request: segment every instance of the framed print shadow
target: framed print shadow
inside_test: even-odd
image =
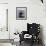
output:
[[[16,20],[26,20],[27,18],[27,7],[16,7]]]

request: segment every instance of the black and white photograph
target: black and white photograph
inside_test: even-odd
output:
[[[16,19],[19,20],[26,20],[27,18],[27,7],[16,7]]]

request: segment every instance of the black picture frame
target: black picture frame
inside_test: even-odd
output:
[[[27,7],[16,7],[16,20],[27,20]]]

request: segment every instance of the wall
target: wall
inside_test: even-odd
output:
[[[6,23],[2,20],[3,18],[1,18],[1,14],[6,19],[5,16],[6,16],[6,10],[8,8],[8,5],[7,4],[5,5],[5,4],[1,4],[1,3],[8,3],[8,0],[0,0],[0,21],[1,21],[0,23],[0,27],[3,27]],[[3,32],[0,31],[0,39],[8,39],[9,38],[9,32],[6,31],[3,31]],[[0,46],[13,46],[10,43],[0,43]],[[1,23],[3,21],[3,23]],[[1,26],[3,24],[3,26]],[[2,21],[1,20],[2,20]]]
[[[8,0],[0,0],[0,3],[8,3]]]
[[[44,40],[46,43],[46,36],[45,38],[46,30],[46,22],[45,9],[45,4],[42,4],[40,0],[9,0],[9,31],[11,32],[10,35],[12,39],[13,37],[13,33],[18,30],[20,32],[23,30],[27,30],[27,23],[34,23],[32,22],[36,23],[40,23],[42,25],[43,31]],[[27,7],[27,20],[16,20],[16,7]],[[45,3],[45,0],[44,1]]]

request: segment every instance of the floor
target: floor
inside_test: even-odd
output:
[[[18,46],[32,46],[30,44],[24,42],[23,41],[21,45]],[[34,44],[33,46],[44,46],[40,44],[39,44]]]
[[[19,46],[32,46],[30,44],[23,41],[21,44],[22,45],[18,44],[16,45]],[[17,46],[15,45],[10,44],[12,43],[0,43],[0,46]],[[41,44],[39,45],[32,45],[35,46],[43,46]]]
[[[11,43],[0,43],[0,46],[12,46]]]

